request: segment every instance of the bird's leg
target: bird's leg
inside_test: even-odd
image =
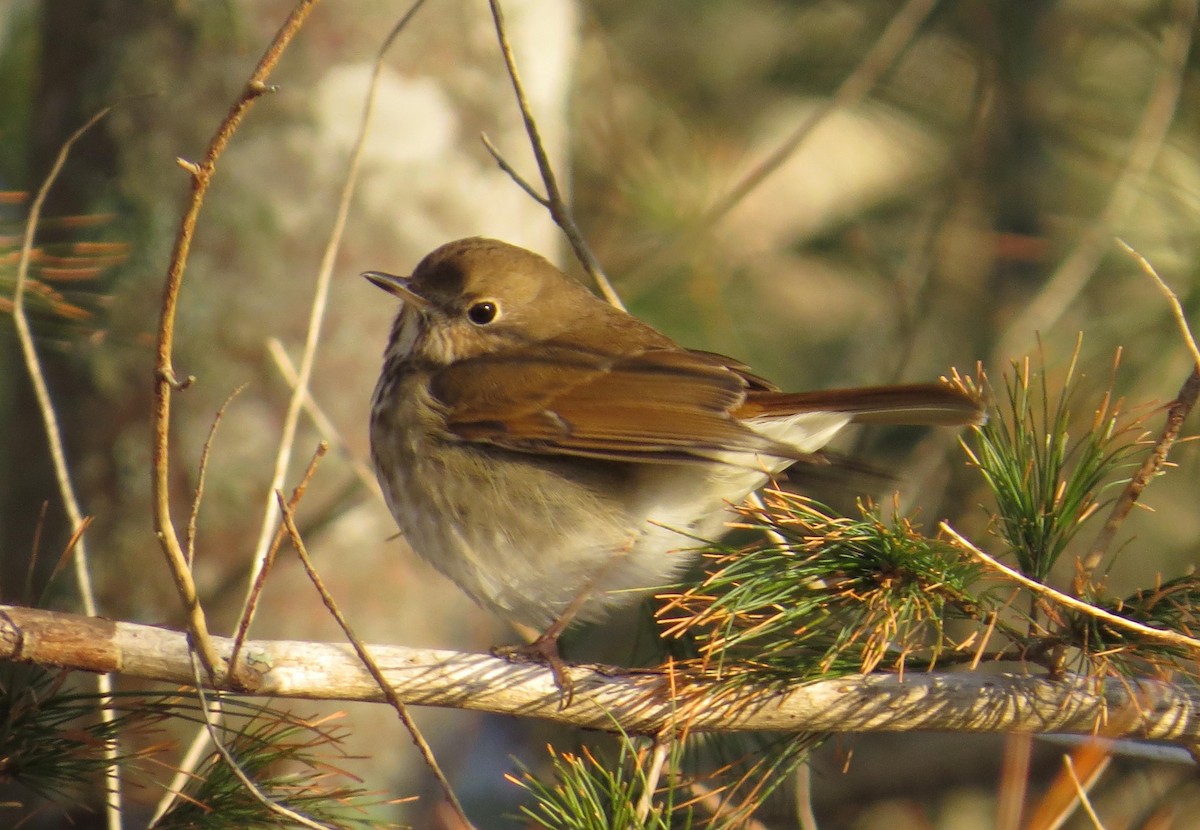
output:
[[[573,698],[573,684],[558,648],[558,639],[572,623],[603,577],[610,571],[614,564],[631,551],[635,541],[636,536],[615,553],[604,566],[595,572],[549,627],[530,643],[499,649],[493,649],[493,653],[511,660],[530,659],[545,663],[551,671],[556,684],[562,693],[561,708],[569,707]]]

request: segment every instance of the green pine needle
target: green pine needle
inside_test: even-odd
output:
[[[746,514],[754,525],[772,532],[765,541],[744,551],[713,551],[711,572],[702,584],[671,596],[660,615],[668,637],[692,636],[699,646],[701,667],[717,676],[789,683],[889,666],[900,667],[916,657],[925,666],[935,661],[945,642],[944,621],[950,618],[972,617],[983,601],[971,591],[980,571],[943,542],[924,537],[910,520],[899,518],[884,523],[874,507],[862,506],[859,519],[834,517],[825,508],[794,494],[769,490],[766,509]]]
[[[1043,582],[1081,528],[1102,507],[1104,492],[1127,481],[1118,474],[1132,465],[1131,456],[1142,444],[1141,418],[1123,417],[1110,387],[1093,408],[1091,424],[1080,425],[1073,416],[1078,412],[1079,380],[1075,375],[1078,345],[1058,394],[1052,393],[1044,369],[1032,369],[1028,358],[1005,377],[1004,398],[986,424],[974,428],[963,446],[971,465],[978,469],[995,498],[994,524],[1025,574]],[[978,387],[969,379],[963,379],[970,391],[991,397],[987,376],[980,372]]]
[[[351,777],[333,763],[345,759],[339,748],[345,730],[329,729],[322,723],[299,719],[285,712],[260,708],[250,717],[240,717],[240,727],[222,726],[223,742],[241,770],[267,799],[332,828],[396,826],[371,817],[369,810],[387,803],[347,781]],[[249,792],[218,752],[214,752],[199,768],[179,800],[156,826],[165,830],[214,830],[290,828],[296,826],[286,817],[271,811]]]
[[[67,672],[52,673],[40,667],[6,663],[0,665],[0,781],[17,783],[40,798],[67,804],[80,802],[86,792],[93,791],[110,763],[104,752],[106,743],[119,736],[127,753],[117,759],[123,766],[131,766],[146,751],[131,750],[169,716],[171,706],[167,698],[117,694],[109,705],[117,714],[107,723],[98,716],[103,699],[94,692],[75,692]]]
[[[643,763],[628,736],[621,736],[617,758],[598,757],[586,746],[578,753],[560,752],[548,746],[551,766],[548,782],[524,768],[520,777],[509,775],[508,779],[528,792],[534,799],[534,804],[521,808],[522,815],[536,826],[552,830],[607,830],[618,827],[633,830],[681,830],[693,826],[693,810],[689,807],[681,807],[675,804],[676,788],[667,786],[644,817],[637,816],[637,806],[648,783]]]

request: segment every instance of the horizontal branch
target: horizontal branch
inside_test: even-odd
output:
[[[550,671],[537,664],[516,664],[489,655],[389,646],[368,647],[401,702],[539,718],[585,727],[645,734],[685,726],[693,731],[757,730],[815,732],[911,731],[1104,733],[1108,737],[1130,736],[1184,743],[1200,741],[1200,692],[1152,680],[1095,680],[1073,677],[1057,681],[1023,675],[973,673],[852,676],[815,682],[784,690],[749,688],[715,694],[710,683],[661,671],[637,671],[585,665],[570,666],[574,687],[574,701],[564,709]],[[12,606],[0,606],[0,658],[189,685],[194,683],[185,633],[157,627]],[[381,701],[384,697],[349,645],[292,641],[248,641],[243,649],[243,678],[251,687],[226,691],[290,698]],[[233,641],[214,637],[217,652],[227,660]]]

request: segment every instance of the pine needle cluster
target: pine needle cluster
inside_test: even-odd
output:
[[[1049,589],[1044,594],[1016,584],[944,535],[925,533],[915,518],[862,502],[856,517],[838,516],[814,501],[780,490],[768,490],[764,506],[743,509],[743,527],[757,532],[759,540],[744,548],[709,547],[707,576],[698,584],[667,594],[659,617],[665,637],[689,639],[695,646],[694,670],[736,682],[795,683],[853,672],[923,670],[987,660],[1032,663],[1054,674],[1065,670],[1130,673],[1181,666],[1187,650],[1155,642],[1094,615],[1055,603],[1053,582],[1070,558],[1073,583],[1060,588],[1096,607],[1149,626],[1190,633],[1200,581],[1190,575],[1161,580],[1126,597],[1111,597],[1085,564],[1096,554],[1078,541],[1080,533],[1119,496],[1146,447],[1145,414],[1125,415],[1109,384],[1095,405],[1084,406],[1074,356],[1055,394],[1046,372],[1026,362],[1016,365],[997,394],[982,371],[976,379],[956,374],[952,381],[973,394],[994,401],[990,418],[962,439],[964,455],[987,494],[992,556]],[[1090,417],[1081,427],[1076,418],[1080,410]]]
[[[166,699],[118,694],[113,700],[99,701],[96,694],[75,691],[69,672],[52,673],[36,666],[6,663],[0,665],[0,783],[17,784],[31,796],[0,807],[0,818],[9,810],[21,810],[38,801],[68,803],[81,801],[85,793],[92,792],[111,762],[104,754],[105,743],[122,736],[127,747],[143,744],[170,715],[171,707]],[[137,761],[156,750],[152,745],[126,754],[119,759],[123,767],[133,768]],[[99,715],[101,702],[115,713],[113,718],[105,721]]]
[[[326,722],[303,720],[289,713],[263,708],[252,710],[237,705],[241,712],[221,725],[222,743],[243,776],[250,779],[260,794],[272,802],[330,828],[389,827],[372,816],[370,809],[385,803],[353,784],[354,778],[336,765],[346,759],[339,746],[346,734],[345,728],[330,728]],[[175,805],[156,826],[164,830],[206,830],[290,828],[298,825],[281,813],[271,809],[253,794],[220,753],[213,752],[197,769]]]
[[[0,783],[18,785],[8,791],[10,800],[0,806],[0,825],[17,824],[17,817],[57,805],[63,808],[87,807],[89,796],[102,790],[100,783],[113,761],[104,753],[107,742],[117,740],[122,751],[117,759],[124,777],[153,790],[176,747],[166,736],[167,721],[201,725],[204,719],[196,698],[174,694],[117,693],[111,700],[73,689],[70,672],[51,673],[34,665],[0,664]],[[269,800],[333,828],[394,826],[378,820],[371,810],[385,802],[358,787],[355,778],[338,766],[346,757],[340,746],[347,731],[322,722],[303,720],[280,710],[230,699],[224,702],[225,719],[218,729],[224,745],[241,770]],[[183,830],[292,827],[296,825],[254,797],[218,751],[212,753],[190,776],[174,807],[155,826],[164,830]],[[115,713],[108,721],[99,716],[102,706]]]

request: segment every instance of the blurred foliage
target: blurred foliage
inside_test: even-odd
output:
[[[40,343],[68,351],[85,341],[97,342],[103,338],[102,320],[96,312],[105,305],[108,298],[101,291],[101,278],[124,264],[129,246],[121,242],[79,239],[112,222],[111,215],[94,215],[42,218],[38,230],[39,237],[31,248],[27,268],[24,299],[26,313]],[[14,209],[27,207],[29,195],[21,191],[0,192],[0,316],[0,327],[11,325],[12,304],[25,235],[25,218]]]

